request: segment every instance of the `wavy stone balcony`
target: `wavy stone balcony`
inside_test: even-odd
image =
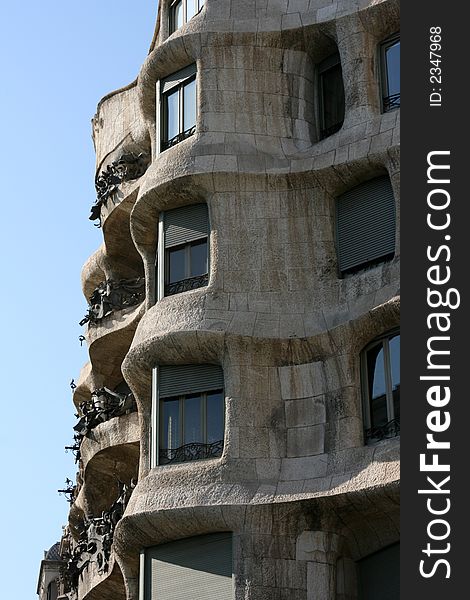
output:
[[[71,511],[71,520],[76,525],[84,513],[98,515],[111,503],[117,490],[117,481],[129,481],[136,478],[139,459],[140,428],[138,413],[133,412],[112,418],[108,421],[101,423],[89,431],[81,440],[79,451],[80,481],[80,490]]]
[[[138,412],[130,412],[101,423],[89,430],[83,438],[80,447],[80,461],[82,480],[80,491],[71,508],[69,516],[69,524],[79,548],[75,552],[77,568],[81,571],[78,588],[78,600],[85,598],[126,598],[120,568],[115,564],[112,549],[112,540],[116,523],[122,517],[137,480],[139,456],[140,430]]]

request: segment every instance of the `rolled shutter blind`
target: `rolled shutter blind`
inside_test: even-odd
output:
[[[164,93],[179,85],[196,74],[197,70],[196,68],[196,64],[194,63],[171,75],[161,80],[161,92]]]
[[[186,394],[202,392],[224,388],[223,371],[219,365],[204,364],[202,365],[181,365],[159,366],[158,383],[159,397],[162,398]]]
[[[146,588],[145,600],[233,600],[232,563],[232,534],[220,533],[180,540],[147,549],[146,554]]]
[[[208,213],[206,204],[198,204],[183,207],[164,212],[164,228],[165,248],[180,245],[203,238],[208,236],[209,229],[208,222]]]
[[[338,198],[336,204],[338,253],[339,269],[343,272],[394,253],[395,249],[395,205],[392,187],[388,177],[384,176],[366,182],[347,192]]]

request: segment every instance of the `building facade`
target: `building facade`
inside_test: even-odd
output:
[[[40,565],[40,569],[37,586],[37,595],[39,596],[39,600],[57,600],[58,594],[58,588],[61,571],[64,566],[60,553],[60,544],[58,541],[48,550],[44,552],[44,557]]]
[[[84,294],[91,304],[83,320],[90,358],[74,388],[74,402],[80,415],[74,434],[79,469],[76,485],[70,488],[71,511],[61,550],[66,566],[60,578],[60,598],[114,600],[393,600],[398,598],[400,380],[399,368],[399,28],[399,3],[394,0],[160,0],[155,37],[136,82],[101,99],[93,124],[97,196],[90,218],[101,225],[104,243],[86,262],[82,274]]]

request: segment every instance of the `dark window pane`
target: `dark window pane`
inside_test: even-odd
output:
[[[196,122],[196,81],[194,80],[184,86],[183,91],[184,97],[183,101],[184,103],[183,118],[183,130],[186,131],[190,129],[195,126]]]
[[[179,430],[179,399],[170,399],[162,402],[161,421],[161,429],[162,435],[160,443],[160,447],[163,449],[174,449],[180,447]]]
[[[203,442],[202,435],[201,408],[201,395],[194,395],[192,396],[187,396],[184,401],[184,444],[195,442]]]
[[[390,363],[391,373],[392,390],[394,409],[394,415],[395,419],[400,419],[400,336],[398,335],[389,340]]]
[[[224,397],[222,392],[209,392],[207,395],[207,443],[212,443],[216,441],[223,440],[224,436]]]
[[[371,426],[376,427],[384,425],[389,421],[387,413],[386,388],[384,366],[384,355],[382,342],[367,352],[367,366],[370,404],[370,412]]]
[[[182,280],[186,278],[186,259],[185,261],[186,252],[184,247],[179,247],[181,248],[173,249],[168,251],[168,258],[169,262],[168,271],[169,278],[167,283],[173,283]]]
[[[322,138],[338,130],[342,125],[344,118],[345,104],[343,83],[341,65],[337,64],[321,74],[322,112]]]
[[[191,277],[206,274],[208,270],[207,265],[207,240],[202,241],[191,245],[190,250],[190,261],[191,269],[190,275]]]
[[[188,21],[196,14],[197,10],[196,8],[197,0],[186,0],[187,6],[187,21]]]
[[[391,96],[396,94],[400,94],[400,41],[399,41],[385,49],[385,57],[387,73],[387,95]]]
[[[179,94],[178,89],[172,93],[166,96],[166,127],[167,135],[165,139],[170,140],[174,137],[179,134]]]

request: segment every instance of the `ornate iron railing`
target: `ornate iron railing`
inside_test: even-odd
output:
[[[119,490],[119,495],[108,511],[103,511],[101,517],[95,518],[84,518],[81,525],[78,542],[75,541],[67,529],[61,541],[62,559],[65,563],[61,570],[59,578],[60,592],[71,600],[77,598],[79,580],[82,573],[93,562],[97,564],[99,573],[108,573],[113,538],[116,525],[122,517],[136,484],[135,480],[131,480],[129,484],[118,482]]]
[[[79,421],[73,428],[76,433],[75,439],[86,436],[89,431],[101,423],[106,421],[114,417],[120,416],[137,410],[136,402],[132,393],[125,394],[112,391],[105,387],[93,391],[90,401],[82,402],[79,406]]]
[[[89,303],[88,311],[84,318],[78,323],[82,326],[87,323],[96,324],[112,313],[138,304],[144,299],[145,293],[145,279],[142,277],[134,279],[114,281],[109,279],[101,283],[94,291],[92,295],[89,299]]]
[[[74,454],[75,462],[76,463],[80,462],[81,454],[80,448],[82,437],[84,437],[77,433],[74,436],[74,441],[73,445],[64,447],[66,452],[70,451]],[[75,416],[78,418],[78,415]]]
[[[95,186],[97,193],[97,199],[95,203],[91,208],[90,220],[95,220],[100,219],[102,206],[105,205],[109,198],[115,195],[119,186],[122,182],[134,180],[142,176],[145,172],[149,163],[149,157],[146,153],[141,153],[137,155],[133,153],[127,153],[120,156],[120,158],[108,165],[105,171],[102,171],[95,181]]]
[[[208,274],[198,276],[189,278],[169,284],[165,284],[165,295],[167,296],[195,289],[202,287],[207,286],[209,278]]]
[[[59,494],[64,495],[69,503],[69,505],[73,503],[76,496],[76,489],[77,491],[76,485],[74,485],[73,481],[67,478],[65,481],[65,487],[66,488],[57,490]]]
[[[341,129],[343,122],[341,122],[333,125],[327,128],[322,129],[320,133],[320,138],[323,139],[332,135]]]
[[[383,108],[384,112],[387,112],[396,108],[400,108],[400,93],[398,93],[393,95],[387,96],[383,98]]]
[[[171,147],[188,138],[195,133],[196,127],[194,126],[189,129],[183,132],[178,134],[169,140],[162,140],[161,147],[162,151],[167,149]]]
[[[161,465],[175,463],[211,458],[216,458],[222,456],[224,441],[220,440],[209,444],[195,442],[186,444],[176,449],[160,449],[159,454],[159,464]]]
[[[384,439],[396,437],[400,434],[400,419],[399,418],[390,421],[382,426],[374,427],[369,429],[364,432],[365,439],[367,443],[375,442]]]

